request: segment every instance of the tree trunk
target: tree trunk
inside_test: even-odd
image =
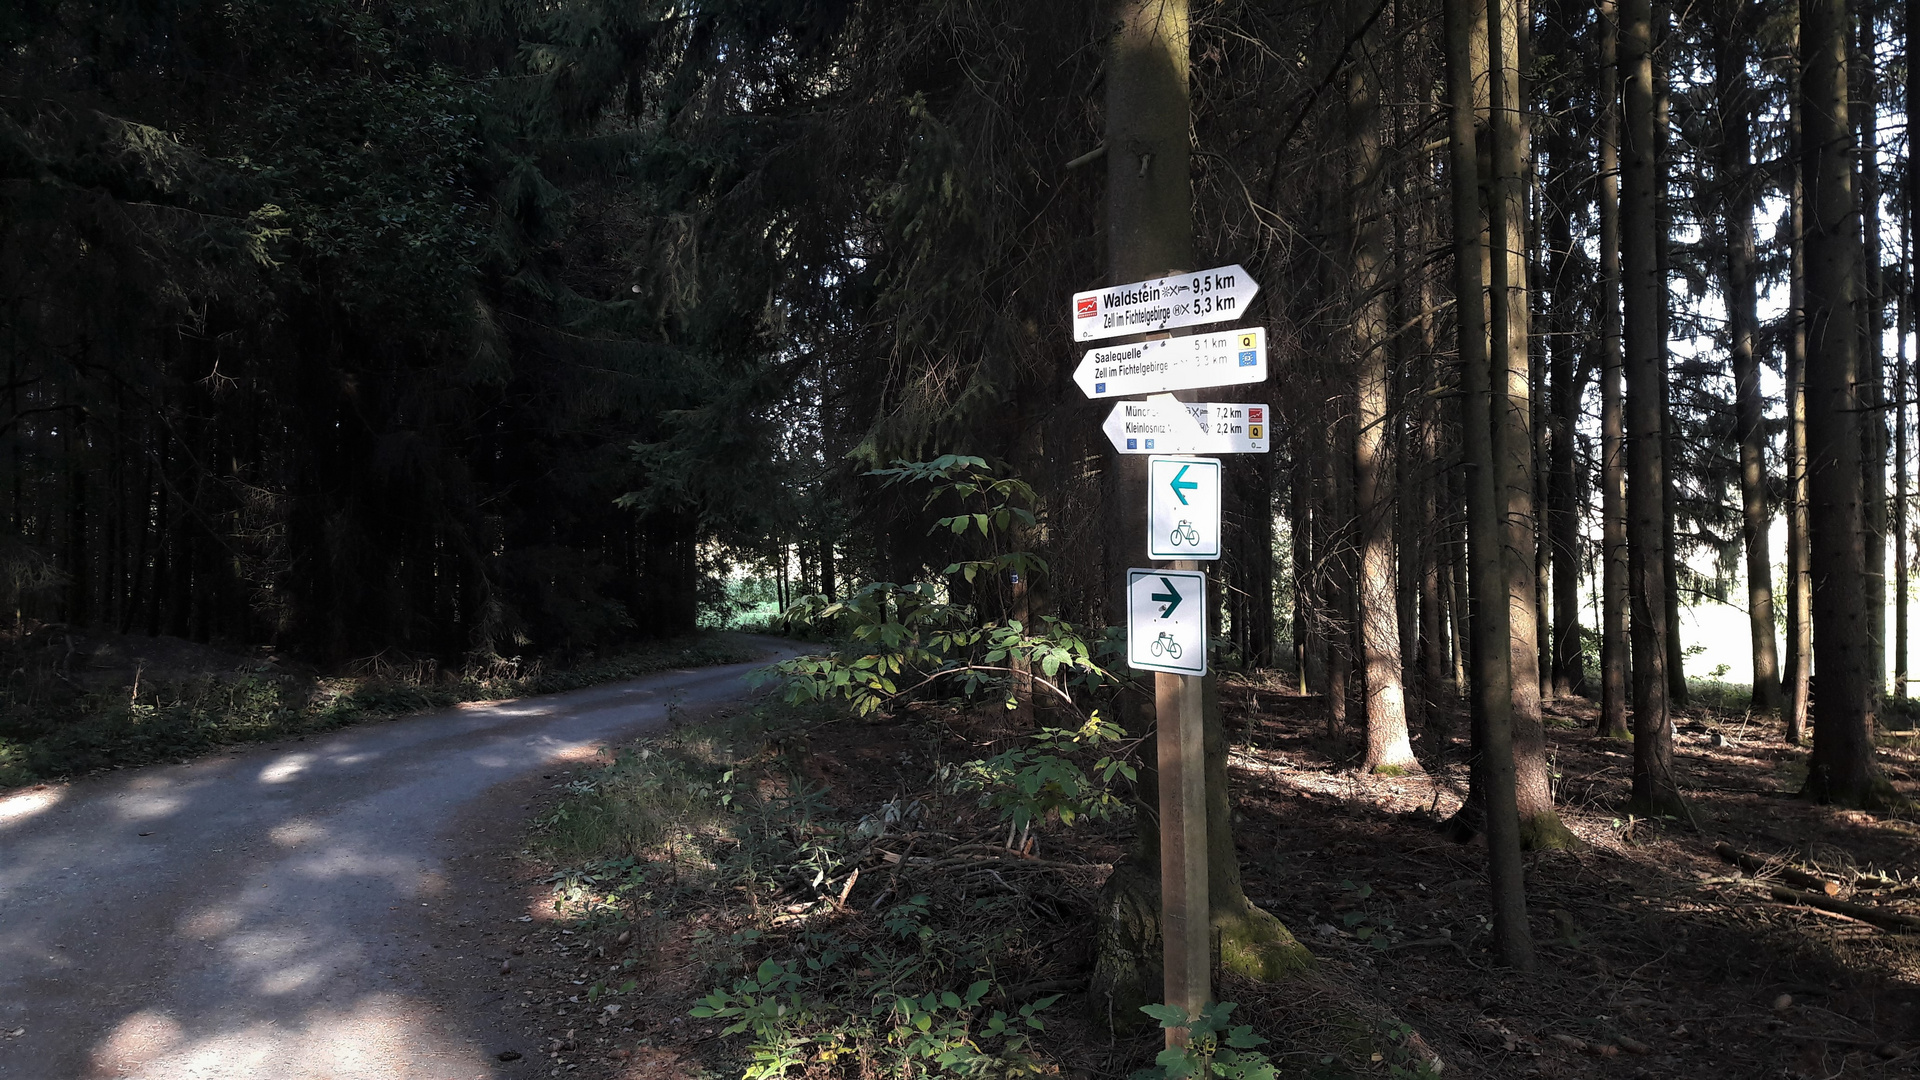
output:
[[[1188,82],[1189,29],[1187,0],[1119,0],[1106,75],[1108,280],[1121,283],[1188,268],[1192,260]],[[1161,1000],[1163,969],[1160,909],[1157,775],[1143,768],[1136,845],[1103,886],[1094,929],[1096,958],[1090,993],[1091,1010],[1117,1028],[1132,1028],[1148,1021],[1138,1007]],[[1222,967],[1243,976],[1271,979],[1306,966],[1312,958],[1277,919],[1251,904],[1241,888],[1231,830],[1225,766],[1226,745],[1213,675],[1205,679],[1204,737],[1211,921]],[[1137,546],[1145,531],[1145,457],[1118,454],[1109,463],[1105,513],[1110,621],[1124,617],[1126,568],[1141,554]],[[1146,731],[1149,717],[1123,704],[1119,717],[1130,732]]]
[[[1487,830],[1495,944],[1502,961],[1523,971],[1533,966],[1533,949],[1527,921],[1510,725],[1514,706],[1511,668],[1510,589],[1505,577],[1507,539],[1500,518],[1509,425],[1496,421],[1495,411],[1506,406],[1505,375],[1487,355],[1487,335],[1480,316],[1479,198],[1475,142],[1473,37],[1480,20],[1475,0],[1445,0],[1446,42],[1451,113],[1449,134],[1454,228],[1456,301],[1463,397],[1463,437],[1468,489],[1469,558],[1472,564],[1474,659],[1472,714],[1478,740],[1477,766],[1485,777]],[[1488,6],[1489,38],[1498,57],[1498,0]],[[1491,292],[1496,321],[1506,315],[1502,287]],[[1495,80],[1492,107],[1497,112],[1507,101]],[[1502,235],[1503,211],[1495,204],[1495,235]]]
[[[1588,694],[1582,656],[1579,610],[1580,546],[1579,482],[1575,451],[1584,379],[1578,373],[1576,329],[1573,324],[1572,239],[1570,209],[1578,195],[1572,182],[1574,153],[1568,127],[1556,126],[1549,140],[1550,173],[1556,180],[1543,206],[1551,216],[1548,262],[1550,295],[1550,429],[1545,533],[1550,542],[1552,605],[1551,687],[1556,697]],[[1556,97],[1557,112],[1568,111],[1565,93]]]
[[[1754,172],[1751,162],[1751,119],[1755,103],[1746,68],[1751,37],[1744,14],[1748,6],[1735,0],[1715,23],[1716,88],[1721,118],[1720,176],[1727,257],[1726,289],[1731,361],[1736,390],[1736,436],[1741,466],[1742,530],[1745,552],[1752,667],[1751,709],[1760,716],[1777,716],[1781,703],[1776,647],[1770,556],[1770,511],[1767,501],[1765,408],[1755,347],[1757,293],[1755,280],[1754,205]]]
[[[1685,706],[1690,696],[1685,674],[1678,570],[1680,563],[1676,534],[1679,518],[1677,481],[1682,464],[1672,411],[1669,378],[1671,355],[1672,208],[1668,186],[1671,92],[1670,74],[1672,31],[1670,6],[1667,0],[1656,0],[1652,8],[1654,55],[1654,141],[1656,190],[1654,246],[1658,280],[1657,341],[1661,354],[1660,413],[1663,424],[1662,458],[1664,479],[1662,521],[1663,536],[1661,552],[1666,618],[1665,645],[1669,700],[1673,705]]]
[[[1419,771],[1409,740],[1400,643],[1394,543],[1393,463],[1390,459],[1389,402],[1391,385],[1388,298],[1381,281],[1385,252],[1379,195],[1384,162],[1380,134],[1379,90],[1373,57],[1377,42],[1377,29],[1364,31],[1348,75],[1349,224],[1348,284],[1353,300],[1352,346],[1356,376],[1353,458],[1356,531],[1360,550],[1356,613],[1357,635],[1363,674],[1366,751],[1362,771],[1395,775]]]
[[[1570,845],[1573,838],[1554,812],[1541,709],[1536,558],[1527,269],[1525,174],[1529,137],[1520,65],[1525,51],[1527,6],[1524,0],[1500,0],[1498,12],[1489,4],[1490,30],[1496,23],[1504,37],[1493,43],[1489,55],[1504,58],[1490,86],[1501,102],[1489,109],[1493,168],[1489,192],[1492,278],[1490,282],[1492,369],[1504,375],[1505,399],[1493,419],[1506,427],[1505,495],[1507,572],[1512,605],[1510,622],[1513,707],[1511,728],[1522,839],[1527,848],[1556,848]]]
[[[1876,60],[1875,3],[1871,0],[1856,0],[1856,48],[1852,59],[1859,84],[1855,97],[1860,140],[1859,161],[1859,204],[1862,221],[1860,299],[1861,369],[1863,506],[1870,671],[1876,704],[1886,691],[1886,635],[1887,461],[1889,441],[1885,415],[1884,331],[1878,123],[1879,83]]]
[[[1801,172],[1806,195],[1806,411],[1814,653],[1820,683],[1812,704],[1814,737],[1805,792],[1820,801],[1867,807],[1888,802],[1893,794],[1873,758],[1874,686],[1867,592],[1865,496],[1861,410],[1864,406],[1858,325],[1854,318],[1860,218],[1852,183],[1852,132],[1849,120],[1847,6],[1844,0],[1801,0],[1802,128]]]
[[[1600,236],[1602,382],[1601,393],[1602,580],[1601,703],[1597,730],[1614,739],[1628,737],[1629,647],[1627,636],[1628,582],[1625,429],[1620,264],[1618,36],[1618,0],[1601,0],[1598,17],[1600,102],[1597,195]]]
[[[1804,739],[1809,715],[1813,645],[1811,609],[1810,532],[1807,456],[1805,363],[1807,347],[1804,184],[1801,169],[1803,139],[1798,62],[1790,92],[1789,136],[1794,163],[1789,202],[1789,267],[1790,289],[1784,371],[1787,412],[1787,568],[1788,602],[1786,675],[1783,690],[1786,740],[1798,746]]]
[[[1666,503],[1662,413],[1665,351],[1659,339],[1663,281],[1656,258],[1660,189],[1652,56],[1652,6],[1648,0],[1623,0],[1619,49],[1624,95],[1622,242],[1628,491],[1627,498],[1635,752],[1630,805],[1641,815],[1665,815],[1685,812],[1673,771],[1667,668],[1668,609],[1665,594],[1664,552]]]

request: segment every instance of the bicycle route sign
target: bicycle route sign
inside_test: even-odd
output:
[[[1218,560],[1221,556],[1222,463],[1217,459],[1200,457],[1155,456],[1148,460],[1148,557],[1157,560],[1187,559],[1198,560]]]
[[[1206,621],[1208,608],[1206,597],[1206,577],[1205,572],[1133,568],[1128,571],[1127,661],[1131,668],[1194,676],[1207,675]]]
[[[1074,341],[1088,341],[1126,335],[1152,333],[1183,327],[1239,319],[1260,290],[1259,284],[1238,263],[1208,270],[1075,293],[1072,302]]]
[[[1264,327],[1250,328],[1101,347],[1086,351],[1073,379],[1087,397],[1094,399],[1241,384],[1265,383],[1268,369]]]

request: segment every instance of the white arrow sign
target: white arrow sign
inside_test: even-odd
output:
[[[1201,571],[1129,569],[1127,659],[1131,668],[1198,676],[1207,674],[1206,605],[1206,576]]]
[[[1218,560],[1221,556],[1221,461],[1213,458],[1158,456],[1149,459],[1148,557],[1154,559]]]
[[[1267,377],[1267,357],[1263,328],[1256,327],[1221,333],[1212,333],[1097,348],[1086,352],[1074,375],[1075,382],[1089,398],[1120,397],[1169,391],[1264,382]]]
[[[1102,427],[1117,452],[1133,454],[1187,453],[1192,454],[1263,453],[1270,451],[1269,408],[1266,404],[1232,403],[1182,403],[1165,394],[1141,401],[1118,401]]]
[[[1259,286],[1239,264],[1209,270],[1077,293],[1073,297],[1074,340],[1085,341],[1233,320],[1241,317],[1259,291]]]

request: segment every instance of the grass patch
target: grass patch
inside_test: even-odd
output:
[[[29,690],[11,687],[0,696],[0,788],[95,771],[187,757],[229,745],[317,733],[368,720],[393,718],[470,701],[495,700],[571,690],[671,669],[745,662],[761,655],[761,648],[735,635],[707,633],[643,644],[618,654],[555,669],[536,663],[523,670],[508,665],[446,674],[431,667],[370,664],[360,674],[317,676],[286,672],[267,662],[230,672],[174,677],[144,671],[131,686],[88,687],[64,678],[50,679]]]

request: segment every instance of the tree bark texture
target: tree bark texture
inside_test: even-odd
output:
[[[1721,117],[1720,176],[1727,261],[1725,281],[1731,364],[1736,390],[1736,435],[1741,472],[1742,516],[1752,668],[1752,709],[1761,716],[1777,716],[1781,704],[1770,564],[1770,510],[1767,499],[1765,407],[1755,346],[1757,293],[1755,276],[1754,205],[1754,172],[1751,162],[1751,127],[1754,99],[1746,68],[1751,39],[1743,3],[1733,3],[1715,23],[1716,87]]]
[[[1399,775],[1420,770],[1410,744],[1404,691],[1394,544],[1394,477],[1389,426],[1391,357],[1388,297],[1381,281],[1385,255],[1380,193],[1384,157],[1380,137],[1379,85],[1374,56],[1378,30],[1364,31],[1348,72],[1349,231],[1348,282],[1353,304],[1352,347],[1356,375],[1353,459],[1356,530],[1360,546],[1356,622],[1363,681],[1366,754],[1362,771]]]
[[[1667,511],[1663,415],[1666,352],[1660,340],[1662,296],[1665,286],[1655,254],[1660,188],[1652,55],[1652,5],[1646,0],[1622,0],[1619,55],[1623,86],[1622,288],[1624,305],[1625,412],[1628,480],[1627,503],[1635,751],[1630,804],[1638,814],[1665,815],[1684,812],[1673,768],[1667,654],[1668,614],[1664,552]]]
[[[1600,102],[1597,195],[1600,235],[1602,387],[1601,392],[1602,583],[1601,588],[1601,705],[1597,727],[1602,734],[1620,739],[1628,736],[1629,667],[1630,647],[1627,636],[1628,566],[1624,385],[1622,348],[1619,179],[1618,0],[1601,0],[1598,17]]]
[[[1848,94],[1848,14],[1845,0],[1801,0],[1802,123],[1801,172],[1805,193],[1806,325],[1806,414],[1814,659],[1819,681],[1812,703],[1813,741],[1806,792],[1820,801],[1867,807],[1886,800],[1891,792],[1873,760],[1874,690],[1870,612],[1867,605],[1866,525],[1861,410],[1865,403],[1856,306],[1856,275],[1859,264],[1859,211],[1853,186],[1852,138]]]
[[[1444,0],[1448,70],[1456,306],[1463,395],[1463,456],[1466,466],[1474,648],[1471,698],[1478,771],[1483,775],[1495,944],[1504,963],[1525,970],[1533,966],[1533,948],[1527,923],[1511,730],[1514,707],[1510,591],[1506,576],[1506,533],[1500,521],[1510,425],[1497,421],[1496,412],[1508,404],[1503,372],[1495,368],[1487,350],[1487,335],[1477,298],[1482,295],[1474,88],[1474,37],[1481,26],[1493,31],[1482,39],[1499,42],[1498,0],[1484,7],[1473,0]],[[1504,315],[1503,279],[1492,292],[1496,319]],[[1493,233],[1501,236],[1502,213],[1496,206]],[[1493,110],[1507,103],[1496,84]]]

